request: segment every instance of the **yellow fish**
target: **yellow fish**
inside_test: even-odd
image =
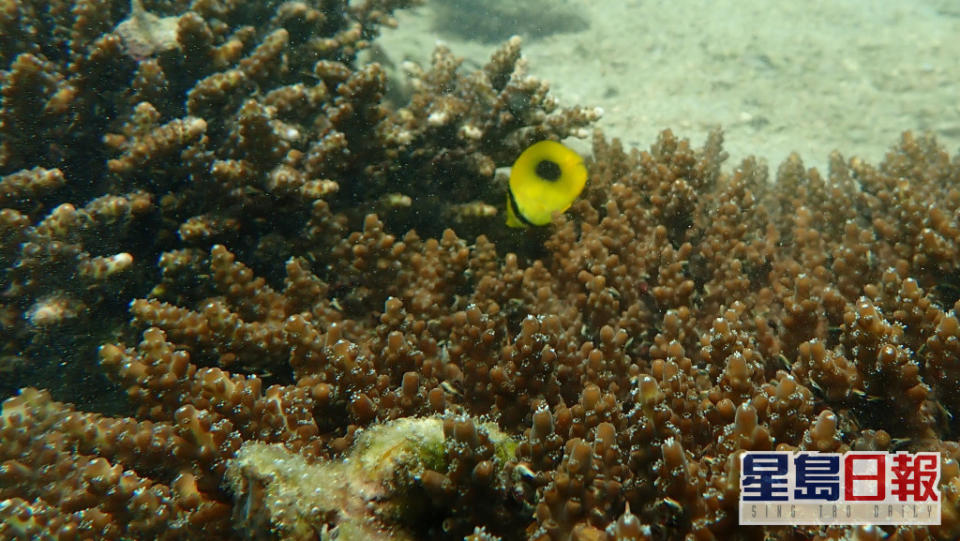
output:
[[[541,141],[525,149],[512,166],[507,197],[507,225],[511,227],[540,226],[550,224],[553,212],[566,211],[584,188],[587,178],[587,171],[582,159],[575,151],[559,143],[552,141]]]

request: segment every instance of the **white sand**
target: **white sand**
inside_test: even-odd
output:
[[[664,1],[566,0],[591,21],[586,31],[523,41],[530,73],[551,82],[552,92],[566,105],[578,104],[604,107],[605,115],[598,127],[629,145],[647,149],[661,129],[668,128],[700,145],[710,127],[723,126],[731,166],[750,153],[764,159],[774,168],[791,152],[798,152],[809,166],[822,167],[833,149],[877,164],[905,130],[934,132],[952,155],[960,149],[960,3],[953,0],[923,0],[911,3],[895,0],[854,0],[787,2],[756,0],[690,0]],[[438,37],[433,31],[430,5],[400,13],[400,28],[386,31],[379,43],[395,63],[410,59],[426,65]],[[465,56],[471,69],[484,63],[496,46],[443,36],[456,55]]]

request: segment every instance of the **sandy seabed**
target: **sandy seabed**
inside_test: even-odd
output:
[[[548,81],[562,104],[600,105],[606,112],[598,127],[633,147],[648,148],[660,130],[668,128],[700,145],[709,129],[723,127],[732,164],[752,153],[775,168],[792,152],[799,153],[807,165],[823,168],[832,150],[878,163],[904,130],[934,133],[952,154],[960,150],[960,4],[952,0],[929,0],[910,3],[894,0],[782,2],[730,0],[626,1],[551,0],[581,14],[588,24],[585,30],[523,40],[530,73]],[[426,6],[401,12],[399,29],[386,32],[378,44],[396,66],[408,59],[426,65],[438,39],[467,59],[466,67],[482,65],[496,46],[438,30],[429,1]],[[575,145],[586,151],[587,142]]]

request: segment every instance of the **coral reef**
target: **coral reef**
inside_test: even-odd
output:
[[[393,23],[391,13],[415,0],[233,3],[221,2],[63,0],[58,2],[13,2],[0,14],[0,225],[0,296],[4,341],[0,348],[0,371],[59,374],[62,366],[44,360],[66,356],[65,368],[81,383],[94,364],[96,346],[123,333],[127,302],[153,288],[158,258],[173,250],[208,250],[214,243],[225,243],[271,278],[281,276],[287,259],[338,241],[345,226],[358,227],[367,213],[377,210],[400,235],[414,227],[423,234],[439,234],[437,215],[448,223],[490,223],[503,194],[493,177],[495,167],[508,165],[530,141],[579,134],[599,113],[585,108],[559,109],[542,82],[525,74],[517,39],[506,44],[483,69],[469,76],[456,71],[460,61],[441,48],[432,67],[419,71],[419,87],[405,109],[392,110],[381,104],[386,82],[378,64],[356,65],[357,51],[368,46],[380,26]],[[91,382],[85,396],[96,396],[103,379]],[[181,283],[176,296],[200,286]],[[5,383],[0,391],[7,396],[17,389]],[[194,251],[176,257],[200,257]]]
[[[835,156],[827,179],[793,158],[780,167],[775,185],[752,160],[722,174],[721,136],[715,133],[699,151],[666,131],[649,152],[629,153],[597,136],[586,195],[550,231],[542,259],[498,254],[486,237],[468,243],[449,229],[438,241],[411,232],[398,239],[372,214],[355,233],[342,232],[328,252],[311,251],[286,263],[286,278],[272,286],[221,244],[202,254],[186,249],[165,253],[155,294],[131,303],[134,324],[146,328],[138,346],[108,343],[100,349],[102,370],[128,392],[135,409],[128,419],[84,413],[30,388],[3,405],[3,527],[22,535],[65,528],[106,535],[125,530],[152,535],[161,527],[146,516],[178,517],[172,534],[226,535],[237,527],[249,537],[348,534],[363,524],[390,538],[559,539],[728,538],[736,528],[739,451],[760,449],[881,450],[913,448],[943,452],[944,523],[927,529],[879,527],[901,537],[950,539],[960,532],[956,428],[958,296],[951,282],[960,261],[953,217],[960,202],[955,186],[960,170],[930,139],[907,135],[879,168]],[[339,505],[283,505],[306,489],[296,481],[337,474]],[[404,464],[374,483],[346,470],[366,451],[415,458],[377,463]],[[345,503],[355,482],[378,485],[382,510]],[[102,494],[151,494],[150,499],[119,511],[117,501]],[[812,539],[835,537],[837,529],[808,527],[792,534]],[[308,220],[309,227],[346,222],[326,213]],[[398,448],[382,435],[397,427],[407,436]],[[777,537],[787,532],[771,527],[738,536]],[[432,427],[429,439],[412,426]],[[499,445],[500,432],[517,444]],[[273,459],[258,467],[258,453]]]
[[[13,2],[0,9],[0,239],[2,368],[19,391],[4,402],[0,419],[0,538],[127,539],[613,539],[953,539],[960,536],[960,394],[960,157],[950,158],[932,138],[907,134],[878,167],[834,154],[826,176],[791,156],[774,179],[752,158],[725,172],[721,133],[713,133],[699,150],[666,130],[647,152],[630,151],[596,133],[584,195],[549,228],[509,231],[499,216],[506,188],[495,172],[533,141],[579,135],[599,113],[587,108],[559,109],[542,82],[526,74],[517,39],[509,40],[481,70],[466,74],[450,51],[438,47],[432,68],[409,67],[414,93],[400,109],[384,103],[384,70],[354,59],[404,2],[132,2],[89,0],[72,3]],[[739,456],[744,449],[829,451],[911,449],[942,452],[942,525],[935,527],[737,527]],[[109,380],[111,387],[75,377],[88,372]]]

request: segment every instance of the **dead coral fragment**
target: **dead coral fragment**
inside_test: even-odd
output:
[[[423,487],[429,491],[434,478],[445,478],[443,473],[456,465],[456,442],[445,437],[443,420],[436,417],[424,418],[404,418],[370,428],[362,432],[353,448],[343,460],[311,463],[301,455],[288,450],[282,445],[247,441],[228,464],[226,478],[239,504],[235,508],[239,520],[251,535],[261,532],[272,532],[286,538],[300,538],[314,532],[331,532],[337,539],[394,540],[415,539],[407,527],[414,525],[427,504]],[[470,420],[465,423],[485,432],[495,446],[497,459],[491,462],[494,469],[503,471],[503,461],[512,455],[515,443],[492,423],[481,425]]]
[[[65,320],[77,317],[78,313],[82,308],[82,304],[75,300],[61,295],[53,295],[39,300],[25,312],[25,317],[33,327],[52,327],[61,323]]]
[[[118,24],[115,31],[123,40],[127,54],[139,61],[153,56],[157,53],[174,49],[179,47],[177,40],[177,30],[181,16],[160,17],[145,10],[139,0],[131,0],[130,17]]]

